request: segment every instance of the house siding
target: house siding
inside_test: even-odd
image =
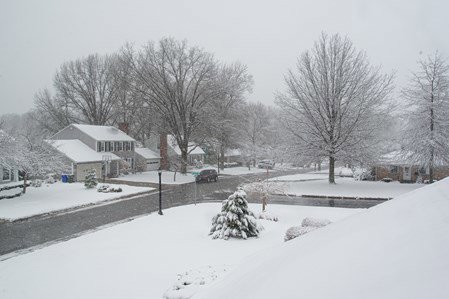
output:
[[[416,166],[411,166],[411,180],[407,181],[404,180],[404,166],[397,166],[399,171],[395,172],[390,172],[390,166],[376,166],[375,168],[376,180],[381,180],[385,178],[390,178],[395,181],[404,182],[410,182],[415,183],[420,175],[423,180],[429,180],[429,174],[420,174],[418,170],[422,167]],[[434,167],[434,180],[440,180],[449,177],[449,167],[446,166],[442,167]]]
[[[97,141],[93,138],[83,132],[79,129],[71,125],[56,133],[52,138],[52,139],[59,140],[66,140],[77,139],[79,140],[94,150],[97,151],[96,144]]]

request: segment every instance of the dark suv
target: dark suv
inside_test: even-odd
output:
[[[212,169],[208,169],[206,170],[202,170],[196,177],[196,182],[209,182],[213,181],[217,182],[218,178],[218,175],[216,170]]]

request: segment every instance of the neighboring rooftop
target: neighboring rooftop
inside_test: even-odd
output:
[[[172,135],[167,135],[167,142],[170,147],[177,153],[175,154],[181,155],[181,151],[177,143],[176,138]],[[189,142],[188,150],[189,152],[188,153],[192,155],[193,154],[197,154],[201,155],[206,153],[196,144],[192,142]]]
[[[143,148],[144,147],[140,148],[135,148],[135,152],[141,156],[146,159],[159,159],[161,158],[158,154],[147,148]]]
[[[87,125],[81,124],[72,124],[71,126],[75,127],[96,140],[101,141],[136,141],[134,139],[122,131],[112,126]]]
[[[98,162],[103,161],[103,156],[108,155],[111,160],[120,160],[120,158],[112,153],[97,152],[89,147],[79,140],[48,140],[46,141],[56,149],[62,153],[75,163]]]

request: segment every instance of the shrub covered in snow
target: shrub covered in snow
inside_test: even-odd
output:
[[[32,187],[36,187],[37,188],[42,186],[42,180],[36,179],[32,181],[31,184]]]
[[[303,227],[317,227],[315,228],[323,227],[330,224],[331,222],[331,221],[327,219],[324,219],[307,217],[303,219],[302,224]]]
[[[258,219],[260,219],[272,221],[276,222],[278,221],[278,217],[273,215],[272,215],[266,211],[265,212],[261,212],[258,216]]]
[[[94,169],[90,169],[92,170],[89,170],[87,175],[86,176],[85,180],[84,185],[87,189],[91,189],[96,187],[98,183],[97,180],[96,172]]]
[[[103,193],[111,193],[115,192],[118,193],[124,191],[119,187],[112,187],[108,185],[102,185],[98,187],[97,191]]]
[[[212,227],[209,234],[214,238],[227,239],[231,237],[247,239],[249,237],[257,237],[259,234],[259,229],[255,218],[253,212],[250,211],[248,207],[248,203],[246,199],[246,193],[240,188],[226,200],[222,204],[221,213],[217,214],[212,220]]]
[[[284,241],[288,241],[295,238],[305,234],[318,228],[318,227],[309,226],[305,227],[301,226],[293,226],[295,227],[290,227],[286,232],[285,236],[284,237]]]

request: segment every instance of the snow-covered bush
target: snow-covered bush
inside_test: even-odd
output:
[[[212,220],[212,227],[209,234],[212,235],[213,239],[219,238],[222,239],[227,239],[231,237],[247,239],[249,237],[257,237],[259,234],[259,230],[256,219],[253,212],[250,211],[248,207],[248,203],[246,199],[246,194],[240,187],[234,194],[230,195],[227,200],[223,201],[222,206],[221,213],[217,214]]]
[[[319,227],[307,226],[306,227],[300,226],[293,226],[295,227],[290,227],[286,232],[285,236],[284,237],[284,241],[288,241],[295,238],[305,234],[318,228]]]
[[[354,179],[357,181],[370,181],[374,180],[374,177],[371,169],[357,168],[354,171]]]
[[[276,222],[278,221],[278,217],[270,214],[269,212],[265,211],[266,212],[262,212],[258,215],[258,219],[260,219],[272,221]]]
[[[36,179],[31,182],[31,186],[37,188],[42,186],[42,180]]]
[[[331,221],[327,219],[324,219],[307,217],[305,218],[304,218],[301,225],[304,227],[317,227],[315,228],[323,227],[330,224],[331,222]]]
[[[96,187],[98,183],[97,179],[96,172],[94,169],[90,169],[92,170],[89,170],[85,178],[84,186],[88,189],[91,189]]]
[[[119,187],[111,187],[108,185],[102,185],[98,187],[97,191],[103,193],[109,193],[118,192],[116,193],[122,192],[122,189]]]

